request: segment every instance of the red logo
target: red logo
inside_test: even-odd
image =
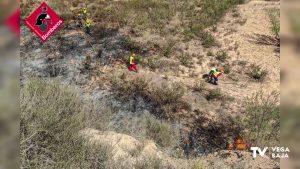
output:
[[[5,24],[14,32],[15,32],[18,37],[20,36],[20,9],[17,9],[14,13],[13,11],[13,15],[12,13],[5,21]]]
[[[43,3],[25,20],[25,24],[44,42],[48,40],[51,36],[52,35],[57,31],[59,27],[63,25],[64,21],[45,3]]]

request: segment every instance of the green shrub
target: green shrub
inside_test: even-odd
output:
[[[273,146],[278,144],[280,139],[280,117],[279,98],[280,96],[278,92],[274,92],[267,94],[262,93],[264,92],[258,92],[246,100],[244,104],[246,117],[243,120],[243,127],[246,129],[245,134],[247,139],[256,141],[253,144],[260,146],[272,145]]]
[[[254,64],[253,63],[250,67],[248,74],[250,77],[256,80],[261,81],[265,80],[266,76],[267,76],[268,72],[260,67],[260,66]]]
[[[227,53],[228,52],[221,50],[223,51],[218,51],[216,55],[216,59],[222,62],[228,61],[227,60],[229,57]]]
[[[210,90],[208,95],[206,96],[207,100],[219,100],[223,98],[223,94],[222,94],[220,89],[214,89]]]

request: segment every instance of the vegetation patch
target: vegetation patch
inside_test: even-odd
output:
[[[226,65],[222,68],[224,69],[224,73],[226,74],[230,74],[231,70],[231,69],[230,65]]]
[[[273,92],[269,94],[265,94],[262,92],[258,92],[245,101],[244,105],[246,109],[245,112],[246,117],[242,120],[244,129],[248,129],[244,133],[248,140],[253,140],[255,145],[262,146],[266,146],[268,145],[273,146],[278,144],[280,140],[280,118],[279,97],[280,97],[278,92]]]
[[[166,45],[163,47],[162,52],[163,56],[167,57],[168,59],[171,55],[173,47],[176,45],[176,42],[171,40],[172,41],[168,41]]]
[[[192,59],[188,54],[184,54],[183,51],[179,57],[180,63],[185,66],[188,67],[190,67],[192,63],[191,59]]]
[[[206,95],[207,100],[219,100],[223,99],[224,95],[223,97],[223,94],[222,94],[220,89],[211,89],[213,90],[209,90],[209,92],[207,96]]]
[[[117,90],[121,96],[123,96],[128,97],[134,95],[141,95],[139,96],[147,95],[147,91],[149,83],[150,80],[146,79],[145,77],[133,76],[134,77],[127,75],[129,74],[124,72],[119,76],[117,75],[112,78],[111,81],[113,88]]]
[[[200,81],[196,81],[193,87],[193,90],[199,92],[203,92],[201,91],[205,90],[206,84],[206,82],[202,80],[198,80]]]
[[[85,125],[84,115],[86,108],[78,93],[74,92],[73,88],[67,87],[56,82],[33,79],[28,82],[21,91],[20,104],[21,104],[20,123],[20,155],[22,168],[89,168],[92,166],[101,166],[107,163],[108,159],[111,155],[109,150],[103,147],[99,147],[102,153],[95,153],[96,147],[90,148],[85,145],[78,133]]]
[[[207,32],[202,32],[200,35],[201,41],[202,39],[202,44],[205,48],[209,48],[215,45],[216,45],[216,41],[212,34],[211,34]]]
[[[148,117],[146,121],[147,135],[149,137],[154,140],[157,144],[163,147],[175,147],[178,141],[178,134],[180,133],[175,132],[175,131],[170,124],[167,123],[160,120],[156,119],[152,117]]]
[[[211,50],[207,52],[207,56],[214,56],[214,54]]]
[[[216,59],[222,62],[228,61],[227,60],[229,57],[226,51],[222,50],[223,51],[218,51],[216,55]]]
[[[248,76],[258,81],[262,81],[265,80],[266,76],[267,76],[268,72],[269,71],[265,70],[259,66],[254,64],[252,64],[249,69],[248,75],[250,75]]]
[[[267,11],[268,13],[268,14],[270,21],[271,24],[270,29],[272,33],[275,36],[273,37],[277,40],[277,44],[279,47],[280,43],[280,34],[279,36],[280,30],[280,10],[278,9],[271,9]]]

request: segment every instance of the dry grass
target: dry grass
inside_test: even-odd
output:
[[[95,147],[91,148],[86,147],[86,146],[78,133],[85,125],[84,115],[86,108],[83,100],[80,99],[78,93],[74,92],[73,88],[67,87],[56,82],[52,82],[34,79],[28,82],[21,91],[20,138],[20,152],[21,166],[24,168],[85,168],[88,166],[101,166],[105,165],[111,155],[107,148],[100,147],[102,154],[95,153]]]
[[[202,80],[198,80],[200,81],[196,81],[193,87],[193,90],[199,92],[203,92],[201,91],[205,90],[206,86],[206,82]]]
[[[149,138],[153,140],[159,145],[163,147],[170,147],[172,148],[176,146],[179,140],[179,132],[174,129],[173,128],[169,123],[161,121],[152,117],[148,117],[146,121],[146,125],[147,131],[146,133]]]
[[[206,95],[207,100],[220,100],[224,98],[224,96],[221,91],[220,89],[211,89],[213,90],[209,90],[209,92],[207,96]]]

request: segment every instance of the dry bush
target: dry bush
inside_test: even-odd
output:
[[[144,77],[140,77],[136,76],[132,77],[133,76],[128,76],[128,73],[123,72],[121,75],[116,75],[111,79],[112,87],[118,91],[120,95],[124,96],[128,96],[137,95],[143,96],[147,94],[148,85],[150,81],[150,80]]]
[[[151,90],[153,90],[153,94],[152,98],[158,103],[162,105],[167,104],[177,103],[182,97],[184,93],[184,89],[180,84],[176,83],[171,85],[163,82],[161,86],[154,86],[156,87]]]
[[[214,37],[210,33],[206,32],[202,32],[201,34],[200,32],[200,37],[202,41],[202,45],[206,48],[209,48],[216,45],[216,41]]]
[[[182,52],[180,56],[179,57],[180,63],[185,66],[187,67],[191,67],[193,62],[192,63],[192,59],[191,56]]]
[[[154,71],[163,67],[165,65],[162,65],[160,60],[159,57],[149,57],[143,62],[143,66],[144,65],[148,67],[153,71]]]
[[[220,100],[224,98],[224,96],[221,91],[220,89],[211,89],[213,90],[209,90],[209,93],[206,97],[207,100]]]
[[[192,109],[191,108],[190,104],[182,99],[183,96],[185,92],[185,90],[182,85],[181,85],[178,83],[169,84],[165,82],[158,86],[153,86],[149,95],[148,96],[153,102],[157,104],[162,108],[165,113],[177,112],[182,109],[188,110]]]
[[[251,64],[251,67],[250,65],[249,70],[247,74],[250,75],[248,76],[258,81],[264,81],[267,76],[268,72],[268,71],[264,69],[257,65],[253,64]]]
[[[220,51],[218,51],[216,55],[216,59],[222,62],[228,61],[226,60],[230,58],[229,57],[226,51],[222,50]]]
[[[92,161],[88,159],[97,159],[104,165],[107,158],[102,157],[98,154],[91,152],[94,148],[88,149],[81,138],[78,133],[84,126],[84,113],[86,109],[85,106],[84,101],[80,99],[79,94],[75,92],[73,88],[67,87],[56,82],[33,79],[26,83],[21,92],[20,135],[20,156],[22,168],[84,168],[92,165],[97,161]],[[108,151],[101,154],[110,153]]]
[[[176,45],[176,42],[172,40],[171,40],[169,41],[168,41],[166,45],[162,48],[162,55],[168,58],[171,57],[173,47]]]

